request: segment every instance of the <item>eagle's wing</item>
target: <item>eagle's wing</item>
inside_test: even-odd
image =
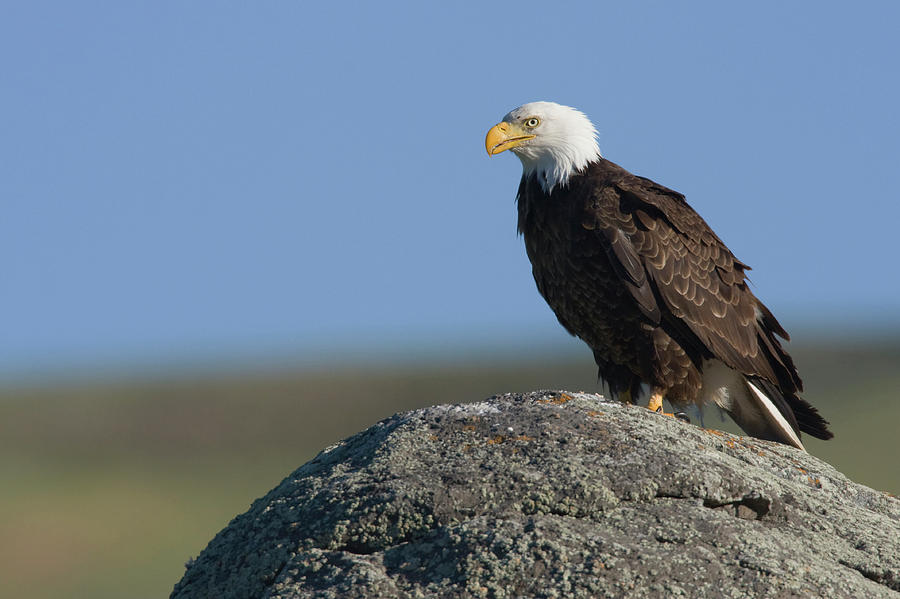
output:
[[[788,335],[770,312],[748,289],[745,273],[749,268],[734,256],[700,216],[688,205],[682,195],[644,178],[630,175],[596,191],[585,207],[584,221],[604,236],[614,267],[646,316],[658,322],[664,320],[683,333],[681,341],[699,343],[703,354],[711,355],[744,374],[758,376],[777,384],[788,395],[801,390],[802,384],[790,357],[782,348],[776,336],[787,339]]]
[[[826,422],[814,407],[800,397],[802,382],[791,359],[777,338],[789,339],[788,334],[762,302],[748,288],[745,272],[750,268],[736,258],[700,216],[688,205],[683,196],[648,179],[628,174],[607,185],[594,187],[583,208],[582,225],[601,234],[614,269],[650,322],[664,325],[685,350],[691,349],[702,358],[712,357],[744,375],[751,388],[766,388],[778,411],[803,431],[823,439],[832,437]]]

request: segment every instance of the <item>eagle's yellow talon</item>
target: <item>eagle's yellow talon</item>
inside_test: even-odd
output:
[[[680,414],[668,413],[663,411],[663,397],[662,393],[654,392],[651,395],[647,408],[656,413],[659,414],[675,418],[679,418]]]

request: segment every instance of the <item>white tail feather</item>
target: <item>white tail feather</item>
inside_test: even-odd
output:
[[[750,381],[746,380],[747,385],[765,411],[768,420],[782,432],[785,438],[789,439],[794,446],[804,451],[806,451],[798,436],[794,430],[771,400],[757,387]]]

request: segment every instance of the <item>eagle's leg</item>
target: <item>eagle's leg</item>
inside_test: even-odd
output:
[[[690,423],[690,419],[685,412],[669,413],[663,412],[663,394],[661,391],[654,389],[652,393],[647,407],[654,412],[673,417],[686,422]]]

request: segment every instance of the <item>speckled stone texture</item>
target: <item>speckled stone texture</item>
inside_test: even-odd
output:
[[[597,395],[548,391],[498,396],[480,403],[438,406],[394,416],[320,453],[230,523],[189,566],[171,597],[187,598],[602,597],[656,598],[837,597],[859,598],[900,597],[900,500],[857,484],[816,458],[783,445],[703,429],[637,407],[611,402]]]

